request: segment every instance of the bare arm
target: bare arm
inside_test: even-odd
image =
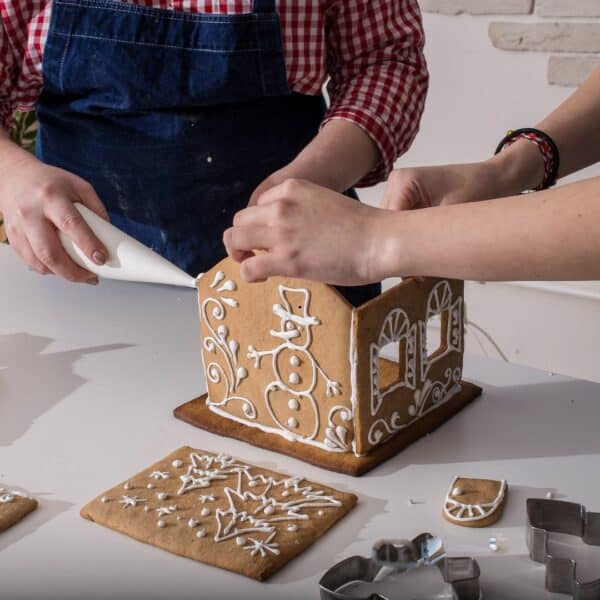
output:
[[[270,190],[260,198],[258,204],[237,214],[232,228],[225,233],[225,243],[230,256],[242,263],[242,274],[248,281],[259,281],[275,275],[300,277],[342,285],[360,284],[408,274],[491,281],[506,280],[573,280],[600,279],[600,177],[546,192],[497,200],[395,212],[373,208],[353,202],[338,194],[306,182],[289,181]],[[254,249],[265,251],[253,256]]]
[[[519,140],[498,155],[477,163],[403,169],[393,172],[390,176],[382,204],[384,208],[399,210],[476,201],[511,196],[536,187],[543,181],[544,174],[543,161],[539,150],[529,141]],[[559,176],[564,177],[600,160],[600,67],[565,102],[536,126],[554,139],[559,149],[561,162]]]
[[[378,254],[385,263],[383,270],[385,276],[407,273],[491,281],[518,280],[573,280],[600,279],[600,177],[557,189],[529,195],[477,203],[438,207],[389,215],[381,249]]]
[[[250,205],[255,204],[259,196],[272,187],[290,178],[305,179],[341,193],[351,187],[374,168],[380,160],[380,153],[374,141],[358,126],[348,120],[336,119],[326,123],[317,135],[300,153],[292,162],[270,176],[255,190],[250,201]]]

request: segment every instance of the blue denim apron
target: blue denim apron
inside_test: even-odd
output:
[[[316,134],[326,109],[323,97],[292,94],[288,86],[279,20],[273,0],[254,0],[253,13],[238,15],[196,14],[149,8],[111,0],[55,0],[43,61],[44,89],[38,105],[39,129],[37,151],[40,160],[75,173],[90,182],[107,208],[112,222],[192,275],[208,270],[226,255],[221,238],[236,212],[246,206],[253,190],[266,177],[291,161]],[[377,285],[342,290],[351,302],[359,304],[379,293]]]

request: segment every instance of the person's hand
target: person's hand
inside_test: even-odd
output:
[[[392,172],[388,179],[381,207],[390,210],[407,210],[484,200],[502,196],[511,193],[503,188],[503,181],[490,161],[480,163],[399,169]]]
[[[377,258],[382,229],[389,217],[386,211],[363,205],[340,194],[306,181],[290,179],[264,192],[258,199],[256,204],[235,214],[233,226],[224,233],[224,241],[228,254],[235,260],[242,263],[241,270],[242,277],[249,282],[263,281],[274,275],[304,278],[339,285],[354,285],[379,281],[384,277],[380,270],[382,263]]]
[[[90,260],[99,265],[104,264],[108,257],[108,251],[93,233],[72,203],[79,202],[108,221],[107,212],[90,184],[79,177],[61,169],[47,166],[32,156],[22,154],[18,160],[3,164],[0,170],[0,211],[3,215],[6,233],[11,246],[23,261],[40,274],[54,273],[70,281],[97,284],[97,276],[74,263],[62,246],[58,234],[59,230],[65,233],[86,255]]]

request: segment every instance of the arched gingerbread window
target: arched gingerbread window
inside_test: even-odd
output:
[[[397,308],[391,311],[387,316],[382,326],[377,344],[371,344],[371,415],[376,416],[386,396],[403,386],[414,391],[416,385],[416,344],[417,328],[416,324],[411,325],[407,315],[402,309]],[[396,350],[395,344],[397,344],[398,362],[387,359],[383,356]]]
[[[422,378],[425,379],[429,370],[433,364],[453,351],[462,352],[462,297],[458,297],[453,303],[453,296],[449,281],[440,281],[431,291],[428,299],[426,319],[421,325],[421,366]],[[435,325],[440,334],[434,340],[428,340],[428,325],[435,320],[440,320]]]

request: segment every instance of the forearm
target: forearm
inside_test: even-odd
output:
[[[551,136],[556,143],[560,154],[560,164],[559,177],[563,177],[600,161],[600,104],[597,100],[600,96],[600,69],[597,69],[565,102],[539,123],[536,127]],[[541,183],[544,174],[541,156],[538,149],[528,140],[519,140],[497,156],[484,163],[490,166],[498,175],[499,186],[496,191],[498,196],[517,194],[525,190],[532,189]]]
[[[325,124],[318,134],[304,149],[286,169],[293,171],[295,178],[302,178],[336,191],[341,192],[347,190],[368,173],[377,165],[380,159],[378,148],[369,136],[361,128],[349,121],[341,119],[335,119]]]
[[[387,214],[384,218],[377,255],[384,265],[383,276],[395,276],[408,273],[427,276],[440,276],[471,280],[501,281],[506,280],[575,280],[600,279],[600,177],[557,189],[519,197]]]

